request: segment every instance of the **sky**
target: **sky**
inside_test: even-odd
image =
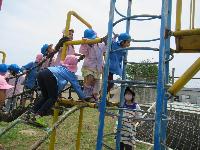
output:
[[[2,9],[0,12],[0,49],[5,51],[7,55],[6,60],[6,64],[16,63],[21,66],[35,59],[36,54],[40,53],[40,49],[44,43],[52,43],[55,45],[62,35],[62,31],[66,25],[67,12],[71,10],[76,12],[91,24],[93,28],[97,33],[99,37],[105,36],[107,32],[107,27],[109,15],[110,0],[16,0],[3,0]],[[140,22],[132,21],[131,23],[130,34],[133,39],[140,40],[158,38],[160,30],[160,20],[156,19],[157,20]],[[160,15],[161,11],[161,0],[133,0],[132,13],[133,15],[145,14]],[[175,66],[175,76],[180,76],[199,56],[198,52],[195,54],[175,54],[175,58],[170,63],[170,70]],[[158,60],[158,52],[146,51],[130,51],[128,57],[129,61],[139,62],[148,59],[154,62]],[[83,25],[73,17],[70,27],[74,29],[75,31],[74,39],[81,39],[84,31],[87,28]],[[183,8],[182,25],[183,29],[187,29],[189,26],[189,0],[183,0]],[[124,0],[116,0],[116,7],[122,14],[126,14],[127,4],[128,1]],[[195,27],[200,27],[200,14],[197,9],[200,8],[200,2],[196,0],[196,6]],[[159,42],[152,42],[150,43],[132,43],[131,46],[148,46],[158,48],[159,46]],[[125,21],[114,27],[115,34],[125,32]],[[174,30],[175,24],[175,9],[176,7],[175,0],[173,0],[172,19],[172,30]],[[171,48],[175,49],[175,43],[173,38],[171,38]],[[115,15],[115,21],[120,18],[116,13]],[[80,63],[78,74],[80,74],[81,65]],[[79,46],[75,46],[77,53]],[[199,73],[194,77],[200,77]]]

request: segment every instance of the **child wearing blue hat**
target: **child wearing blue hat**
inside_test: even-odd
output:
[[[25,65],[21,68],[24,73],[26,73],[26,75],[24,83],[24,90],[27,91],[25,90],[30,90],[30,92],[28,92],[30,99],[31,103],[33,99],[32,99],[34,92],[33,88],[34,90],[37,86],[36,75],[37,77],[37,75],[40,70],[41,66],[40,64],[43,59],[43,55],[41,54],[37,54],[35,61],[33,61]],[[23,107],[25,104],[25,99],[22,99],[21,104]]]
[[[8,70],[8,65],[4,64],[0,64],[0,74],[1,76],[5,76]]]
[[[23,84],[25,77],[23,76],[17,76],[20,74],[21,70],[21,68],[16,64],[12,64],[8,66],[8,72],[9,70],[8,79],[8,84],[9,84],[15,87],[6,91],[6,97],[8,98],[5,104],[5,110],[8,112],[15,108],[17,100],[17,97],[10,98],[14,95],[21,93],[23,90]]]
[[[54,53],[53,44],[44,44],[41,49],[41,52],[43,56],[44,57],[42,58],[47,60],[43,63],[41,68],[46,68],[54,65],[55,59],[53,56],[53,55],[51,56],[53,57],[47,57],[52,54],[55,54]]]
[[[100,43],[96,44],[82,44],[80,47],[79,52],[85,56],[83,65],[81,71],[82,71],[82,75],[84,78],[84,93],[88,96],[92,96],[96,99],[98,98],[101,87],[100,83],[100,79],[102,74],[103,68],[103,57],[106,50],[105,44],[103,43]],[[97,38],[97,36],[96,32],[92,29],[86,29],[84,32],[84,39],[93,39]]]
[[[22,71],[27,73],[26,79],[25,80],[24,85],[26,89],[34,89],[32,88],[36,87],[36,76],[39,71],[41,66],[39,66],[39,64],[42,60],[43,59],[43,55],[41,54],[37,54],[35,61],[33,61],[23,66],[22,65],[22,69],[21,67]]]
[[[113,75],[115,74],[121,76],[122,76],[122,65],[123,57],[125,56],[126,52],[124,51],[119,51],[111,52],[113,51],[121,48],[125,48],[130,46],[131,38],[132,37],[128,34],[126,33],[122,33],[118,36],[118,40],[117,42],[115,41],[112,42],[111,50],[110,54],[110,58],[109,73],[108,80],[113,80]],[[113,83],[109,83],[108,86],[108,92],[109,92],[111,88],[112,88],[114,84]]]

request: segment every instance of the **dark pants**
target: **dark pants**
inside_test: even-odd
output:
[[[120,150],[132,150],[132,146],[128,145],[129,144],[125,144],[122,142],[120,142]]]
[[[50,108],[54,105],[57,100],[58,96],[58,92],[57,81],[55,77],[51,71],[47,69],[45,69],[40,72],[39,73],[37,77],[38,84],[41,90],[42,96],[38,101],[35,101],[33,108],[34,113],[37,113],[42,116],[43,115],[47,113]]]
[[[110,83],[109,81],[112,80],[113,80],[113,73],[109,72],[108,80],[107,94],[108,93],[109,93],[111,89],[114,85],[114,83]]]

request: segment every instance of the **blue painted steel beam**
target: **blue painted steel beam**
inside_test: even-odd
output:
[[[113,23],[113,27],[114,26],[119,23],[123,21],[130,20],[142,21],[156,19],[160,19],[161,17],[162,16],[152,15],[135,15],[133,16],[125,17],[121,19],[120,19]],[[143,18],[145,19],[140,19],[142,18]],[[138,17],[139,19],[137,19]]]
[[[125,84],[125,83],[130,84],[139,84],[152,85],[157,85],[157,83],[153,82],[140,81],[126,80],[111,80],[108,82],[112,83]]]
[[[122,125],[122,121],[123,111],[121,110],[119,110],[118,124],[117,128],[116,143],[116,150],[120,150],[120,143],[121,135],[120,133]],[[130,22],[131,10],[132,0],[128,0],[127,16],[126,21],[127,19],[126,24],[126,33],[128,33],[129,35],[130,27]],[[126,50],[126,54],[123,60],[123,66],[122,64],[123,68],[122,75],[122,80],[125,80],[126,78],[126,63],[125,63],[127,60],[127,56],[128,52]],[[122,84],[121,86],[120,101],[120,107],[123,107],[124,103],[124,99],[125,85]]]
[[[107,46],[105,62],[104,69],[103,87],[103,89],[101,101],[99,107],[100,114],[99,117],[99,121],[98,132],[97,139],[96,150],[102,150],[103,141],[104,125],[105,112],[106,106],[107,88],[108,83],[109,65],[109,55],[111,47],[112,41],[113,23],[114,18],[114,14],[115,4],[116,0],[111,0],[110,3],[109,21],[108,24],[108,33]]]
[[[166,12],[168,12],[167,21],[165,24],[166,25],[165,29],[168,29],[166,30],[171,31],[171,20],[172,4],[172,0],[167,0],[167,6],[169,7],[166,7]],[[161,124],[161,141],[165,146],[166,144],[166,140],[167,124],[167,120],[162,119]],[[170,59],[170,36],[169,36],[167,37],[166,38],[166,59]],[[165,64],[165,84],[168,84],[169,82],[169,62],[168,60]],[[162,118],[167,118],[167,107],[168,97],[167,99],[166,93],[164,99],[163,112],[163,116],[166,116]],[[160,148],[163,150],[166,148],[163,146]],[[165,93],[167,92],[165,88]]]
[[[168,0],[162,0],[161,22],[160,35],[160,45],[159,56],[158,75],[157,95],[156,108],[155,122],[154,139],[154,150],[159,150],[163,149],[162,141],[161,136],[162,129],[161,126],[162,114],[164,107],[165,88],[166,72],[165,73],[166,67],[165,63],[166,53],[166,47],[165,30],[167,18],[167,11],[166,13],[167,4]]]
[[[121,51],[134,50],[148,50],[159,51],[159,49],[158,48],[144,47],[130,47],[126,48],[121,48],[111,51],[112,54],[112,52]]]

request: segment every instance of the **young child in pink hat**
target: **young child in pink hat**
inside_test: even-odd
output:
[[[85,99],[86,97],[82,91],[76,76],[75,74],[77,70],[77,66],[78,60],[75,56],[76,55],[67,55],[65,59],[61,64],[61,65],[53,67],[49,67],[45,69],[40,71],[37,78],[38,84],[41,90],[42,97],[37,101],[34,104],[34,105],[30,111],[33,117],[31,118],[33,118],[37,115],[42,116],[46,114],[50,108],[54,105],[58,98],[58,96],[62,91],[67,84],[69,82],[70,82],[75,91],[78,95],[81,100]]]
[[[5,102],[6,96],[6,90],[13,88],[13,86],[9,84],[8,84],[3,76],[0,76],[0,108],[1,110]]]

